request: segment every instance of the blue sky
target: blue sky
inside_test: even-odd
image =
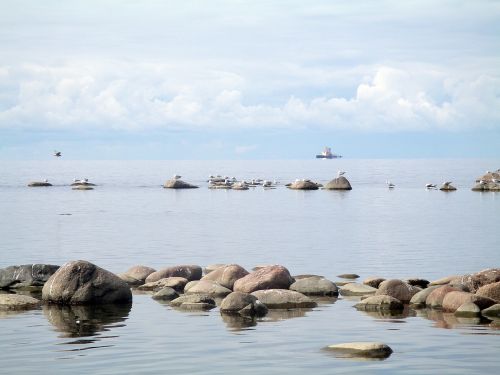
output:
[[[3,0],[0,4],[0,159],[47,159],[56,148],[68,159],[219,159],[308,158],[327,145],[347,157],[500,157],[500,1],[491,1],[199,1],[43,1]]]

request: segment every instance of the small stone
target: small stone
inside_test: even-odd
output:
[[[208,280],[201,280],[195,285],[190,287],[185,293],[192,294],[201,294],[208,295],[216,297],[224,297],[231,293],[231,290],[221,285],[214,281]]]
[[[404,309],[403,303],[399,300],[393,297],[386,295],[379,295],[375,296],[371,296],[364,299],[354,306],[359,310],[368,311],[399,311]]]
[[[414,295],[413,296],[410,301],[410,305],[415,308],[418,307],[425,307],[427,298],[432,291],[440,287],[439,285],[433,285],[435,286],[430,286],[420,291]]]
[[[198,188],[198,186],[187,183],[179,179],[173,179],[165,182],[163,186],[164,188],[175,189],[191,189]]]
[[[479,307],[474,303],[470,302],[467,302],[460,306],[455,312],[455,316],[460,317],[466,317],[464,318],[475,317],[479,315],[480,315],[481,311]]]
[[[216,303],[212,297],[196,294],[190,295],[184,295],[177,298],[171,301],[170,300],[170,305],[174,307],[187,308],[191,308],[195,304],[200,304],[195,306],[199,307],[204,308],[208,305],[216,307]]]
[[[146,283],[157,281],[164,278],[173,277],[183,277],[189,281],[201,279],[202,275],[202,267],[195,265],[177,265],[179,266],[168,267],[152,273],[145,279]]]
[[[340,293],[345,296],[360,296],[374,294],[376,293],[377,289],[369,286],[367,285],[356,283],[349,283],[340,287]]]
[[[312,276],[314,277],[305,278],[297,280],[288,288],[291,290],[296,291],[305,295],[321,295],[338,296],[338,289],[336,285],[332,282],[326,279]]]
[[[185,286],[187,283],[187,279],[182,277],[167,277],[157,281],[145,283],[145,284],[138,287],[137,289],[143,291],[152,291],[156,292],[165,287],[170,287],[174,289],[179,292],[183,291]]]
[[[41,301],[35,298],[29,296],[17,294],[0,294],[0,311],[9,310],[25,310],[37,308],[41,305]]]
[[[179,297],[179,295],[173,288],[169,287],[165,287],[160,290],[153,295],[152,298],[156,300],[165,300],[170,301],[175,299]]]
[[[408,284],[401,280],[397,279],[384,280],[379,286],[375,294],[378,295],[388,295],[393,297],[399,300],[404,303],[408,303],[414,295],[422,289]]]
[[[345,274],[338,275],[336,276],[342,278],[347,279],[356,279],[360,277],[359,275],[351,273],[349,273]]]
[[[376,342],[350,342],[352,343],[347,343],[332,345],[328,346],[326,349],[334,351],[338,353],[341,357],[350,358],[355,358],[359,357],[364,358],[368,358],[381,359],[389,357],[393,351],[388,345],[382,343]]]
[[[264,304],[270,309],[304,308],[309,308],[316,307],[317,303],[313,301],[308,297],[300,293],[294,291],[282,289],[271,289],[267,290],[259,290],[252,293],[252,295],[256,297]]]

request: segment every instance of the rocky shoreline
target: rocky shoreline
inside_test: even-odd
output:
[[[270,265],[258,266],[249,272],[238,264],[216,264],[203,268],[198,265],[180,265],[157,269],[141,265],[132,267],[123,273],[117,275],[86,261],[70,261],[61,266],[42,264],[32,264],[0,268],[0,311],[22,311],[42,308],[55,314],[54,309],[61,308],[71,311],[90,307],[92,311],[111,307],[132,306],[132,293],[146,293],[159,302],[169,304],[172,308],[189,311],[195,310],[206,311],[218,307],[223,321],[254,320],[280,310],[291,312],[316,308],[321,298],[353,300],[353,307],[362,312],[384,316],[435,315],[447,315],[447,319],[465,319],[470,323],[490,322],[496,326],[500,325],[500,268],[493,268],[466,275],[454,275],[431,281],[420,278],[396,279],[386,279],[382,277],[370,277],[359,283],[357,274],[338,274],[343,280],[333,281],[319,275],[292,275],[287,268],[281,265]],[[389,356],[392,350],[382,343],[345,343],[332,345],[323,349],[338,352],[340,356],[377,358]]]

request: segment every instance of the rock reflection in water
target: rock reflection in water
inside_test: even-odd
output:
[[[409,317],[413,317],[417,315],[414,309],[410,309],[406,304],[403,310],[395,311],[359,311],[376,319],[381,319],[385,321],[392,321],[398,323],[405,322],[400,319],[405,319]]]
[[[131,309],[131,304],[88,306],[80,305],[69,306],[51,305],[43,305],[43,312],[49,322],[62,334],[60,337],[77,337],[96,336],[100,332],[107,331],[114,327],[124,326],[116,323],[124,322],[127,318]]]
[[[471,326],[475,326],[479,325],[488,324],[490,321],[481,317],[473,317],[469,318],[461,317],[457,317],[452,313],[446,313],[441,310],[426,308],[418,311],[417,316],[430,320],[435,322],[434,326],[438,328],[450,329]]]
[[[221,312],[222,321],[226,324],[226,328],[231,331],[241,331],[257,325],[257,321],[255,317],[245,316],[238,314],[230,314]]]

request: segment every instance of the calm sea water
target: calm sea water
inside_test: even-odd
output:
[[[500,160],[338,160],[276,161],[76,161],[0,162],[0,268],[15,264],[38,263],[61,264],[69,260],[86,259],[114,272],[123,272],[135,263],[159,268],[177,264],[237,263],[249,269],[259,264],[283,264],[294,274],[317,273],[335,281],[339,273],[354,272],[363,278],[375,275],[400,278],[416,276],[432,279],[451,274],[474,272],[489,267],[500,267],[499,193],[477,193],[469,190],[476,178],[489,170],[500,169]],[[156,373],[163,370],[175,373],[303,373],[311,370],[317,373],[476,373],[500,369],[498,326],[487,322],[459,321],[451,315],[410,311],[394,318],[356,312],[353,299],[326,300],[313,310],[275,311],[257,322],[223,318],[217,309],[201,313],[184,313],[152,300],[149,295],[135,294],[132,307],[109,310],[45,308],[24,313],[0,315],[0,368],[7,373],[66,373],[70,371],[100,373]],[[281,186],[273,190],[226,191],[206,189],[208,174],[222,174],[243,179],[262,178],[287,183],[301,177],[327,183],[340,170],[345,170],[353,191],[292,191]],[[386,361],[362,362],[337,358],[320,349],[326,345],[349,341],[384,341],[395,350]],[[176,173],[186,181],[199,184],[201,189],[181,191],[162,189],[161,184]],[[92,191],[72,191],[69,186],[73,179],[85,177],[99,185]],[[451,181],[459,189],[452,193],[425,190],[424,184]],[[27,188],[27,182],[47,178],[55,186],[48,188]],[[76,326],[74,316],[85,317],[85,324]],[[387,190],[386,179],[396,184],[395,190]]]

